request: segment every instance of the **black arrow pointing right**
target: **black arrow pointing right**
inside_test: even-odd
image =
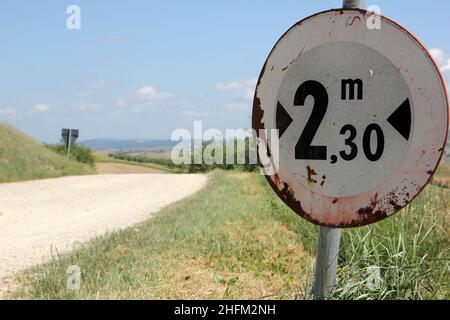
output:
[[[281,137],[293,121],[292,117],[289,114],[281,104],[280,102],[277,103],[276,118],[276,127],[279,131],[279,136],[281,139]]]

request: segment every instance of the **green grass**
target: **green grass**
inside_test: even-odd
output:
[[[215,171],[209,174],[208,190],[163,209],[155,218],[141,225],[93,240],[74,252],[60,256],[45,265],[32,268],[18,277],[18,289],[10,298],[58,299],[236,299],[260,298],[301,299],[310,298],[318,228],[295,215],[274,195],[263,178],[255,173]],[[339,299],[449,299],[448,276],[450,190],[430,186],[407,208],[393,217],[372,226],[343,231],[339,261],[337,289],[332,298]],[[82,271],[81,289],[77,292],[66,289],[67,269],[69,265],[78,265]],[[370,290],[367,285],[368,267],[381,267],[381,288]]]
[[[71,175],[79,175],[92,173],[92,169],[88,166],[68,159],[48,149],[31,138],[8,125],[0,124],[0,183],[4,182],[21,181],[25,180],[49,178]]]
[[[450,247],[449,237],[450,190],[429,185],[417,199],[401,212],[391,218],[370,227],[358,229],[343,233],[342,245],[339,258],[341,262],[338,275],[340,279],[341,285],[334,295],[335,298],[346,299],[368,299],[448,299],[450,290],[449,266]],[[381,286],[378,290],[368,291],[365,285],[369,276],[368,267],[375,266],[380,268],[382,281]]]
[[[449,163],[445,163],[438,167],[435,174],[438,177],[445,177],[450,178],[450,165]]]

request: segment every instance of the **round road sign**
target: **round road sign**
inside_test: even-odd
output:
[[[393,214],[409,203],[430,180],[443,154],[448,130],[448,103],[444,84],[436,64],[421,43],[409,32],[390,19],[381,16],[381,29],[370,29],[365,21],[373,14],[362,10],[344,10],[340,9],[323,12],[305,19],[293,26],[276,44],[263,67],[256,90],[253,111],[253,127],[258,134],[260,129],[279,129],[279,169],[277,173],[267,177],[270,184],[284,202],[303,217],[317,224],[335,227],[354,227],[376,222]],[[268,150],[269,156],[276,150]]]

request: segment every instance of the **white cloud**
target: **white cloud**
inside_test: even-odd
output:
[[[143,112],[152,108],[158,107],[163,100],[166,107],[176,102],[174,100],[175,95],[169,92],[161,92],[157,90],[154,86],[150,85],[145,86],[135,90],[134,94],[123,97],[119,97],[116,99],[114,104],[116,108],[122,111],[126,109],[130,112],[137,113]]]
[[[118,98],[115,103],[115,106],[120,109],[122,109],[126,107],[127,106],[127,102],[122,98]]]
[[[48,112],[50,110],[50,106],[46,104],[37,104],[33,107],[34,111],[35,111],[43,113]]]
[[[107,88],[114,87],[120,84],[120,82],[115,80],[104,80],[100,79],[102,80],[97,80],[93,82],[89,85],[89,88],[93,90],[99,90]]]
[[[255,88],[257,83],[257,79],[253,77],[253,79],[237,81],[230,82],[226,83],[222,82],[218,83],[214,86],[215,89],[219,91],[232,91],[237,92],[240,96],[242,98],[248,101],[252,100],[253,98]]]
[[[84,89],[77,93],[77,97],[81,98],[85,98],[94,94],[97,92],[109,87],[114,86],[117,84],[115,81],[100,80],[97,80],[91,83],[86,87]]]
[[[82,98],[85,97],[89,96],[90,95],[90,91],[86,90],[84,91],[82,91],[77,94],[77,96]]]
[[[98,104],[85,100],[81,100],[75,107],[74,109],[79,111],[92,110],[97,110],[101,108],[102,107]]]
[[[242,111],[251,110],[251,106],[248,102],[240,101],[233,101],[235,102],[230,102],[225,105],[226,108],[233,111]]]
[[[0,115],[5,116],[11,116],[16,114],[16,110],[14,108],[6,107],[4,108],[0,108]]]
[[[430,50],[431,55],[433,56],[437,63],[441,71],[445,73],[450,71],[450,56],[445,53],[442,49],[438,48],[435,48]]]
[[[209,115],[209,113],[205,111],[195,110],[188,110],[183,112],[183,114],[187,117],[194,119],[200,119]]]
[[[173,93],[167,92],[159,92],[157,89],[150,85],[148,85],[141,88],[136,91],[137,96],[142,99],[148,101],[159,101],[168,99],[174,97]]]

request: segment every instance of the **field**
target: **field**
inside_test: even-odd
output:
[[[68,159],[48,149],[31,138],[11,127],[0,123],[0,183],[7,182],[49,178],[71,175],[79,175],[92,173],[92,167]]]
[[[142,163],[134,162],[116,158],[112,156],[108,153],[100,151],[94,151],[94,155],[97,165],[100,165],[101,168],[103,164],[116,164],[131,165],[135,167],[142,167],[142,168],[160,172],[175,173],[176,171],[166,166],[156,163],[150,162],[146,163]],[[169,159],[169,155],[165,154],[164,159]]]
[[[209,174],[209,184],[205,191],[165,208],[154,218],[143,224],[93,240],[70,254],[56,255],[50,263],[32,268],[17,277],[17,290],[9,298],[56,299],[300,299],[310,299],[318,228],[293,214],[272,192],[263,178],[256,173],[216,170]],[[395,216],[373,226],[343,231],[339,261],[337,290],[331,298],[338,299],[449,299],[449,228],[450,190],[431,185],[411,204]],[[66,288],[67,270],[72,264],[81,267],[81,289],[75,292]],[[374,288],[367,285],[371,267],[380,267],[381,279],[379,287]]]

